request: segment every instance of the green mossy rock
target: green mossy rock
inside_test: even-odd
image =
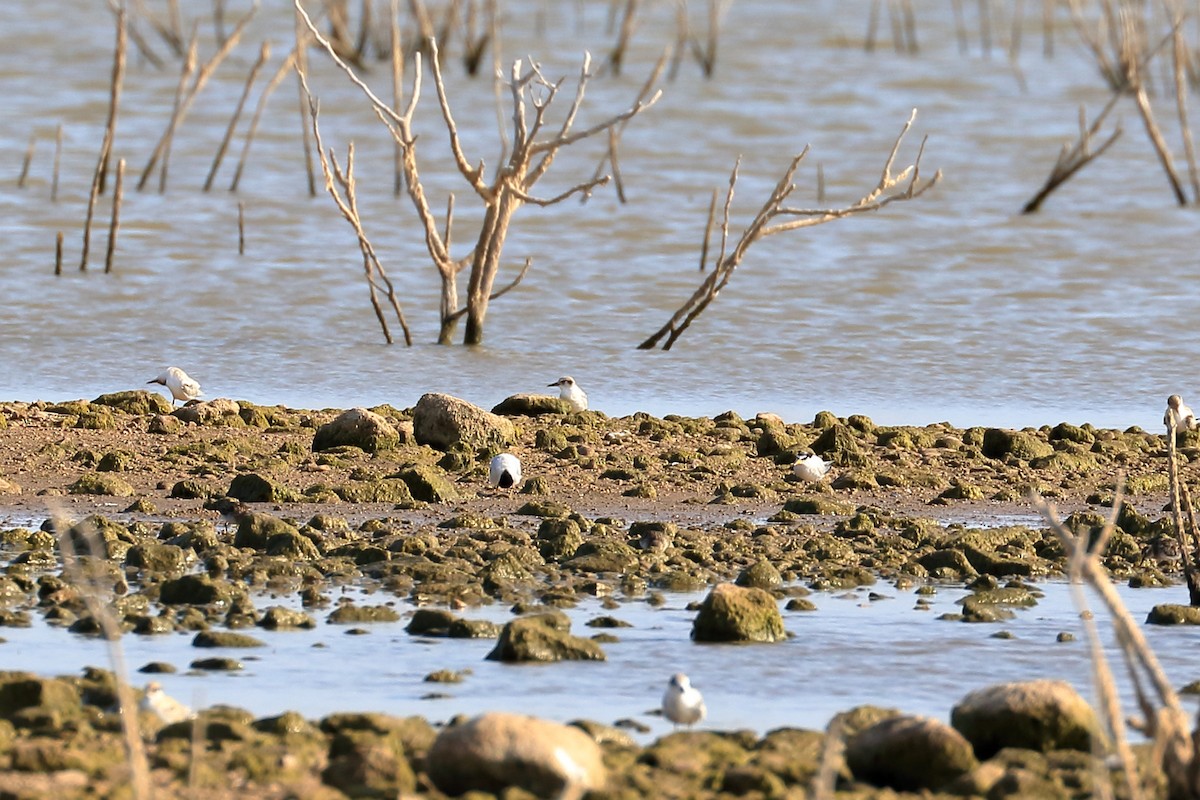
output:
[[[245,502],[281,503],[291,501],[295,499],[294,493],[279,485],[268,478],[256,473],[242,473],[233,478],[226,493],[227,496]]]
[[[266,646],[265,642],[249,635],[228,631],[217,631],[209,630],[198,633],[192,643],[193,647],[202,648],[254,648]]]
[[[156,541],[142,541],[130,548],[126,554],[125,565],[149,572],[162,575],[182,572],[187,567],[187,559],[184,551],[181,547]]]
[[[381,735],[371,731],[348,730],[339,732],[333,736],[329,752],[329,762],[321,774],[323,782],[353,798],[393,798],[410,795],[416,788],[416,778],[407,758],[403,742],[396,736],[387,734]]]
[[[766,559],[761,559],[745,569],[738,575],[736,582],[737,586],[756,588],[766,590],[776,589],[782,586],[783,581],[779,570]]]
[[[505,447],[515,439],[516,431],[511,421],[504,417],[490,413],[463,400],[445,394],[429,393],[421,397],[413,410],[414,438],[418,444],[424,444],[445,452],[457,443],[474,450]]]
[[[426,465],[417,465],[404,470],[397,476],[401,480],[407,485],[413,499],[420,501],[434,503],[442,503],[451,502],[458,499],[458,493],[451,482],[441,471],[434,467]]]
[[[162,395],[144,390],[134,390],[103,394],[91,401],[93,405],[101,405],[114,408],[124,413],[139,416],[157,414],[170,414],[172,410],[171,405]]]
[[[265,611],[257,624],[264,629],[273,630],[296,629],[311,629],[316,627],[316,620],[302,611],[290,609],[280,606],[272,606]]]
[[[228,604],[235,595],[234,587],[226,581],[219,581],[205,574],[186,575],[179,578],[162,582],[160,590],[160,601],[167,605],[206,605],[216,603]]]
[[[486,657],[487,660],[510,662],[553,662],[565,660],[607,660],[601,647],[592,640],[573,636],[568,632],[570,623],[562,613],[538,614],[509,621],[502,629],[496,645]]]
[[[170,498],[183,499],[206,499],[211,496],[212,490],[201,482],[194,479],[187,479],[176,482],[172,487],[170,493]]]
[[[82,717],[81,693],[77,687],[65,680],[54,678],[42,678],[29,673],[5,671],[0,673],[0,719],[7,720],[17,727],[47,732],[59,730],[65,725]]]
[[[407,508],[416,502],[408,486],[402,479],[384,479],[375,481],[355,481],[351,483],[334,487],[333,492],[342,500],[349,503],[361,503],[380,502],[393,503]]]
[[[282,534],[289,534],[300,535],[297,528],[281,519],[265,513],[248,513],[241,517],[234,537],[233,546],[240,548],[249,548],[257,550],[266,550],[272,537]]]
[[[879,786],[884,786],[903,791],[933,790],[944,786],[974,768],[977,764],[971,745],[957,730],[935,719],[911,716],[896,716],[881,721],[867,728],[848,740],[845,755],[847,764],[857,779]]]
[[[1088,751],[1092,735],[1098,731],[1095,713],[1085,700],[1066,681],[1036,680],[996,685],[971,692],[952,709],[951,724],[971,742],[977,757],[987,759],[1005,748],[1013,747],[1045,752],[1061,749]]]
[[[556,396],[533,394],[518,394],[506,398],[490,410],[492,414],[504,416],[524,416],[535,417],[548,414],[564,415],[571,413],[573,409],[567,401]]]
[[[622,573],[638,564],[638,557],[636,551],[626,543],[607,540],[586,541],[578,547],[573,556],[562,565],[567,568],[578,572],[599,573]]]
[[[400,436],[395,427],[380,415],[363,408],[353,408],[344,412],[330,422],[317,429],[311,448],[315,452],[343,446],[355,447],[369,453],[373,453],[398,447]]]
[[[1160,604],[1153,607],[1149,613],[1146,620],[1147,624],[1164,625],[1200,625],[1200,608],[1176,604]]]
[[[693,624],[691,636],[696,641],[721,642],[775,642],[783,640],[786,636],[781,613],[773,596],[761,589],[740,587],[729,583],[721,583],[714,587],[702,603]]]
[[[1010,456],[1025,461],[1032,459],[1051,455],[1054,451],[1053,446],[1029,432],[1005,430],[991,427],[983,433],[982,454],[988,458],[1003,459]]]
[[[853,513],[855,509],[852,504],[826,497],[796,497],[785,502],[783,510],[796,514],[807,515],[848,515]]]
[[[86,473],[68,487],[68,493],[73,494],[125,497],[133,496],[136,492],[129,483],[113,474],[91,473]]]
[[[394,622],[400,620],[400,615],[395,609],[385,605],[369,606],[360,606],[352,604],[345,604],[340,606],[327,617],[326,621],[331,624],[349,624],[387,622]]]

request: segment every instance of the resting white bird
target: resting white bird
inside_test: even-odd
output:
[[[557,381],[547,386],[552,387],[558,387],[560,390],[560,398],[568,402],[574,411],[582,411],[587,409],[588,405],[588,399],[586,394],[570,376],[563,376]]]
[[[676,725],[683,724],[689,727],[703,720],[706,714],[706,708],[701,693],[691,685],[687,675],[677,672],[670,680],[662,699],[662,710],[665,717]]]
[[[157,681],[152,681],[146,686],[145,693],[139,705],[141,710],[154,714],[164,723],[169,724],[190,719],[193,715],[192,709],[167,695]]]
[[[151,384],[158,384],[166,386],[171,392],[173,399],[172,406],[177,399],[186,402],[197,398],[203,394],[199,383],[191,378],[181,369],[177,367],[169,367],[156,378],[146,383]]]
[[[1164,425],[1169,425],[1172,417],[1174,417],[1176,430],[1194,430],[1197,426],[1197,420],[1192,410],[1184,404],[1180,395],[1174,394],[1167,399],[1168,408],[1163,417]]]
[[[521,480],[521,463],[517,457],[509,453],[503,453],[494,457],[490,462],[488,482],[490,486],[506,489],[514,488]]]
[[[809,483],[822,482],[829,472],[831,465],[818,455],[813,454],[807,457],[798,459],[793,466],[793,473],[801,479]]]

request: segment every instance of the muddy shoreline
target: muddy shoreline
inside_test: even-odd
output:
[[[219,399],[172,410],[161,396],[132,391],[65,403],[0,403],[0,527],[6,565],[4,625],[41,615],[76,635],[97,635],[103,626],[84,595],[99,592],[123,635],[205,630],[270,636],[272,614],[262,593],[295,593],[308,613],[329,613],[333,586],[368,584],[412,604],[454,615],[481,603],[503,603],[534,617],[591,597],[616,608],[674,590],[696,591],[729,581],[799,603],[807,588],[848,588],[884,581],[909,590],[933,580],[971,585],[982,600],[963,609],[987,622],[1022,604],[1022,586],[1063,571],[1062,549],[1032,509],[1031,490],[1053,500],[1077,533],[1099,527],[1121,474],[1128,494],[1104,563],[1118,579],[1160,585],[1175,563],[1153,558],[1167,528],[1166,444],[1163,434],[1056,424],[1018,430],[875,426],[867,416],[822,413],[807,423],[726,413],[713,419],[622,417],[532,405],[458,429],[459,440],[447,442],[416,409],[372,408],[372,437],[359,446],[320,441],[341,410],[294,410]],[[245,711],[221,710],[205,714],[207,774],[192,785],[253,796],[441,796],[422,769],[436,730],[424,720],[358,714],[320,720],[254,720]],[[80,772],[104,797],[116,792],[129,767],[117,738],[120,717],[105,710],[113,698],[113,676],[99,671],[55,680],[5,674],[0,693],[0,757],[4,787],[18,797],[54,791],[72,797]],[[596,796],[805,796],[821,764],[824,734],[677,733],[642,748],[601,724],[592,731],[604,746],[610,787]],[[191,733],[145,718],[154,781],[166,797],[187,791]],[[1009,754],[964,769],[954,785],[957,796],[1009,796],[996,787],[1030,765]],[[1043,752],[1031,773],[1061,796],[1077,796],[1087,761]],[[501,450],[520,456],[525,480],[511,491],[486,486],[488,460]],[[834,464],[827,480],[810,484],[792,474],[793,461],[812,452]],[[887,792],[841,766],[837,786],[849,797]],[[1178,441],[1184,479],[1194,476],[1200,436],[1186,431]],[[84,555],[82,572],[64,571],[58,554],[63,540]],[[349,606],[369,626],[373,606]],[[222,518],[226,495],[244,504]],[[72,756],[54,760],[45,754],[53,746]]]

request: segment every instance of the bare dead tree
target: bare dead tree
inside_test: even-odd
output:
[[[496,29],[498,16],[496,0],[483,0],[483,14],[487,21],[481,25],[478,21],[480,3],[476,0],[468,0],[464,24],[463,63],[468,74],[473,76],[477,74],[484,55]]]
[[[358,209],[354,173],[354,145],[350,142],[347,152],[345,170],[339,165],[332,147],[326,152],[319,129],[319,111],[317,102],[311,95],[305,74],[297,70],[301,85],[309,104],[312,129],[323,174],[325,187],[344,217],[354,229],[363,258],[364,271],[373,308],[388,345],[394,342],[378,297],[379,281],[381,281],[403,332],[406,345],[412,346],[411,332],[406,322],[393,286],[364,230]]]
[[[810,209],[787,207],[785,203],[796,187],[792,181],[796,171],[809,151],[807,147],[792,160],[768,198],[732,247],[728,248],[731,207],[740,163],[736,164],[731,174],[720,226],[720,245],[714,268],[690,297],[659,330],[640,344],[638,349],[653,349],[666,336],[662,349],[667,351],[726,286],[752,244],[768,236],[820,224],[879,209],[894,202],[909,200],[920,196],[940,180],[941,171],[922,183],[920,179],[920,162],[925,147],[923,142],[913,163],[896,175],[892,175],[892,167],[902,141],[914,122],[917,114],[915,108],[895,141],[876,186],[858,201],[844,208]],[[711,230],[715,203],[711,208],[707,231]],[[709,247],[707,232],[703,248]]]
[[[104,135],[90,191],[83,236],[80,271],[86,271],[89,257],[91,229],[97,199],[104,187],[115,134],[115,130],[126,63],[127,35],[127,16],[125,8],[121,6],[116,13],[117,36],[110,88],[109,112]]]
[[[464,153],[439,66],[437,40],[428,40],[430,67],[453,158],[460,174],[483,205],[483,219],[472,250],[458,260],[451,256],[447,239],[452,224],[448,213],[444,226],[439,224],[420,179],[412,121],[420,91],[423,61],[416,57],[411,97],[404,113],[398,113],[370,90],[312,25],[298,0],[293,2],[319,44],[369,100],[379,119],[387,126],[395,141],[402,146],[406,189],[421,221],[426,246],[442,281],[439,343],[450,344],[459,319],[466,316],[463,344],[479,344],[483,338],[483,328],[490,301],[513,289],[529,270],[529,259],[515,279],[503,288],[495,290],[503,249],[514,214],[525,204],[544,206],[556,204],[608,181],[608,176],[578,184],[553,197],[541,198],[530,193],[549,169],[561,148],[601,134],[644,111],[658,100],[659,93],[583,130],[572,130],[591,74],[589,57],[585,56],[576,87],[575,98],[557,128],[543,137],[547,123],[546,115],[564,81],[547,81],[536,63],[514,62],[509,85],[512,102],[512,147],[504,163],[489,183],[482,160],[474,167]],[[469,274],[466,304],[460,307],[457,279],[463,269]]]
[[[1027,214],[1037,212],[1048,196],[1088,164],[1109,149],[1123,132],[1119,122],[1110,135],[1093,150],[1092,143],[1104,120],[1121,97],[1120,93],[1115,93],[1090,126],[1086,123],[1086,109],[1081,105],[1079,112],[1079,137],[1074,144],[1064,143],[1054,167],[1042,188],[1023,206],[1022,213]]]
[[[624,182],[621,175],[618,152],[621,136],[629,120],[626,120],[608,129],[608,145],[592,176],[593,182],[599,182],[605,173],[607,167],[611,167],[611,174],[619,202],[625,203]],[[648,102],[653,95],[670,56],[670,51],[663,53],[635,98],[634,104]],[[581,193],[581,203],[586,203],[591,195],[590,190]]]

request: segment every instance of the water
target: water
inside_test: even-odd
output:
[[[593,600],[568,611],[576,636],[598,632],[584,623],[601,615],[611,615],[633,626],[609,630],[621,640],[604,646],[607,662],[565,662],[549,665],[510,665],[483,660],[495,641],[412,637],[402,630],[407,621],[368,625],[369,635],[346,635],[347,626],[324,624],[327,611],[315,613],[319,626],[307,631],[250,631],[268,645],[257,650],[192,648],[193,633],[150,637],[127,635],[121,639],[125,661],[134,669],[150,661],[166,661],[180,667],[180,673],[157,676],[170,694],[191,705],[230,704],[264,717],[293,709],[312,719],[337,711],[363,710],[444,720],[460,713],[507,710],[564,721],[583,717],[609,723],[631,718],[650,728],[644,739],[670,731],[670,724],[654,714],[670,674],[684,670],[705,696],[709,716],[703,726],[718,730],[749,729],[761,733],[783,726],[823,729],[833,715],[865,702],[948,720],[951,708],[969,691],[1003,681],[1049,678],[1070,681],[1085,697],[1092,698],[1087,644],[1065,582],[1046,582],[1038,587],[1044,594],[1038,605],[1001,624],[969,624],[940,620],[967,592],[943,585],[927,610],[916,609],[912,590],[899,591],[883,583],[870,589],[886,599],[869,600],[866,591],[812,594],[817,612],[785,612],[785,624],[792,637],[782,643],[753,645],[696,644],[689,640],[693,615],[685,606],[703,594],[670,594],[664,608],[633,600],[610,612]],[[47,627],[38,619],[32,628],[3,630],[5,668],[59,675],[87,665],[109,665],[104,642]],[[1189,627],[1144,627],[1169,679],[1178,687],[1197,678],[1194,655],[1200,632]],[[1141,620],[1155,603],[1180,601],[1185,590],[1177,586],[1166,589],[1120,590],[1135,619]],[[203,673],[186,670],[192,659],[225,654],[245,663],[242,673]],[[437,669],[469,670],[461,684],[426,683],[424,676]],[[503,622],[512,617],[506,608],[488,607],[463,611],[462,616]],[[1113,663],[1127,711],[1134,709],[1127,674]],[[378,594],[355,597],[360,604],[390,603],[394,599]],[[259,597],[259,609],[274,604],[296,605],[293,599]],[[1078,641],[1059,643],[1054,640],[1061,631],[1074,632]],[[998,630],[1010,631],[1015,639],[992,638]],[[1111,640],[1106,647],[1110,659],[1119,658]],[[396,606],[406,617],[413,609],[401,601]]]
[[[1157,426],[1165,396],[1197,390],[1186,366],[1200,356],[1200,341],[1172,329],[1195,305],[1197,214],[1177,208],[1131,105],[1118,106],[1127,130],[1111,150],[1050,198],[1041,214],[1024,218],[1017,211],[1042,184],[1062,142],[1075,135],[1079,104],[1096,114],[1108,94],[1065,17],[1057,21],[1055,57],[1042,57],[1040,14],[1029,12],[1016,66],[1003,54],[1009,21],[993,24],[994,50],[982,53],[972,7],[968,52],[959,52],[949,6],[919,10],[917,56],[893,53],[886,36],[872,54],[862,49],[868,3],[738,1],[725,17],[714,81],[685,61],[657,105],[627,126],[620,151],[629,204],[602,190],[589,202],[520,210],[507,243],[501,286],[528,255],[534,266],[520,287],[492,304],[483,347],[436,347],[437,285],[409,199],[391,197],[391,141],[357,92],[319,55],[311,60],[326,142],[343,154],[350,138],[356,143],[360,201],[367,231],[396,284],[418,346],[385,346],[369,307],[356,242],[327,195],[307,196],[294,79],[286,80],[269,103],[238,194],[226,191],[242,141],[240,132],[210,194],[199,191],[250,66],[265,39],[274,50],[249,104],[287,52],[291,26],[286,4],[267,4],[199,99],[174,144],[166,193],[132,189],[170,115],[179,64],[143,22],[140,29],[167,66],[159,71],[131,50],[114,154],[130,163],[114,276],[102,275],[109,198],[99,204],[90,273],[77,272],[86,198],[107,109],[114,25],[105,6],[59,2],[34,3],[0,29],[0,160],[8,174],[0,185],[0,396],[17,399],[69,399],[142,385],[168,363],[182,366],[213,395],[307,407],[413,403],[427,390],[447,391],[486,406],[572,373],[596,407],[613,414],[777,411],[789,420],[807,420],[819,409],[868,414],[881,423],[1036,424],[1058,422]],[[944,181],[926,196],[873,215],[773,237],[756,243],[727,288],[669,354],[634,350],[692,292],[709,193],[726,185],[733,161],[743,157],[731,228],[740,231],[794,153],[813,145],[797,177],[796,205],[816,205],[816,167],[823,166],[830,205],[850,204],[872,187],[895,136],[913,107],[921,111],[897,162],[908,164],[927,135],[923,172],[944,171]],[[564,109],[585,48],[601,66],[614,38],[605,30],[605,4],[516,1],[503,4],[503,58],[533,56],[552,79],[567,76],[558,104]],[[578,125],[588,126],[629,104],[673,30],[670,3],[648,7],[619,78],[603,75],[591,81]],[[426,84],[417,120],[422,175],[435,209],[455,192],[455,256],[464,253],[480,211],[449,159],[431,85]],[[469,160],[497,161],[492,86],[463,77],[454,43],[448,49],[447,88]],[[564,150],[536,192],[550,197],[589,177],[602,152],[599,140]],[[66,127],[59,201],[49,202],[54,127]],[[1153,98],[1168,142],[1180,142],[1166,96]],[[26,189],[15,185],[30,134],[39,140]],[[66,233],[66,275],[52,276],[55,231]],[[386,65],[372,61],[367,80],[389,97]],[[237,202],[245,202],[247,253],[237,255]],[[211,21],[200,17],[201,61],[214,51]],[[249,4],[228,2],[230,20]]]

